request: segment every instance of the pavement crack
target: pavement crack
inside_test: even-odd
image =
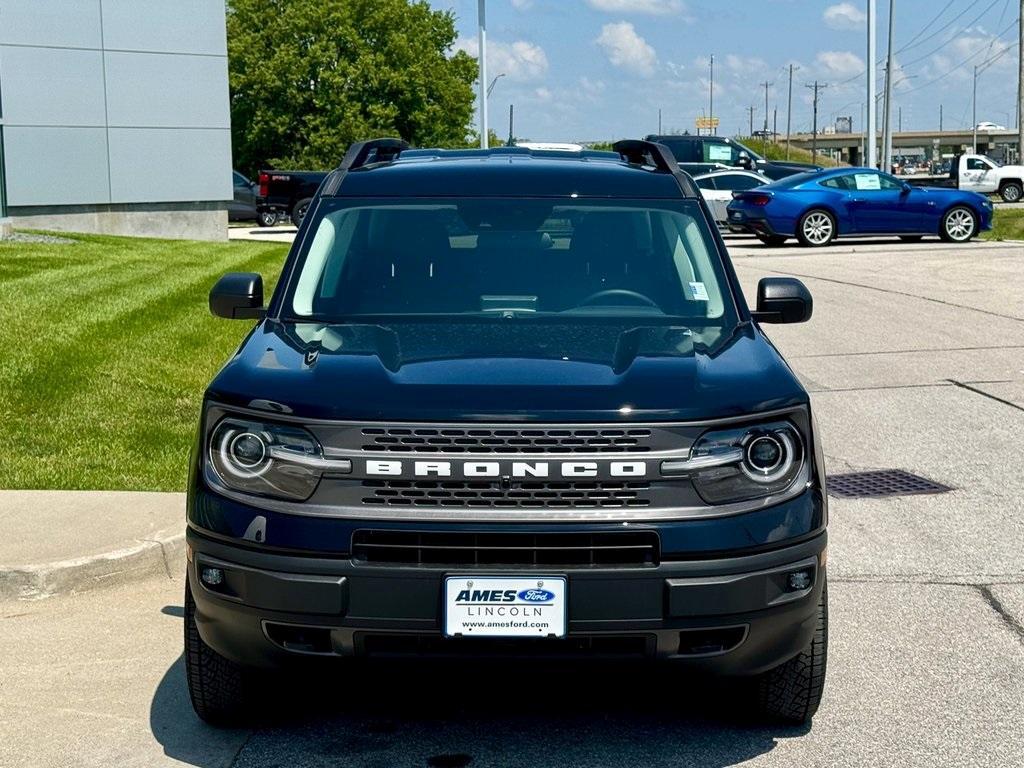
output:
[[[254,730],[250,730],[240,744],[228,763],[227,762],[225,768],[231,768],[235,766],[242,752],[251,739],[255,732]]]
[[[1024,627],[1002,604],[992,591],[990,585],[976,585],[976,588],[983,598],[988,604],[999,616],[1007,627],[1015,634],[1022,644],[1024,644]]]
[[[1020,411],[1024,411],[1024,407],[1009,400],[991,394],[969,384],[952,379],[946,379],[953,385],[995,401]]]

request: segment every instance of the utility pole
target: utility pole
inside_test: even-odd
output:
[[[660,107],[658,110],[658,135],[660,136],[662,133],[662,110]]]
[[[478,0],[478,20],[479,32],[478,69],[479,91],[479,118],[480,146],[484,149],[488,149],[488,130],[487,89],[488,85],[486,61],[486,21],[485,0]]]
[[[1021,0],[1020,5],[1018,54],[1019,60],[1017,126],[1018,130],[1017,163],[1024,163],[1024,0]]]
[[[895,0],[890,0],[889,6],[887,63],[886,64],[883,139],[883,164],[881,168],[884,172],[889,172],[892,154],[892,96],[894,73],[893,66],[894,25],[895,9]]]
[[[943,106],[944,105],[940,104],[939,123],[939,132],[941,133],[943,130]]]
[[[827,84],[821,84],[816,80],[813,85],[808,84],[805,87],[813,89],[813,117],[812,150],[812,162],[816,160],[818,127],[818,113],[819,91],[828,87]]]
[[[877,54],[876,47],[877,0],[868,0],[867,7],[867,117],[865,130],[866,134],[867,160],[866,165],[870,167],[877,167],[877,147],[876,143],[877,123],[876,100],[876,60]]]
[[[773,122],[772,133],[773,141],[777,140],[778,132],[778,109],[776,105],[773,109]]]
[[[770,87],[773,83],[766,80],[763,84],[765,91],[765,108],[763,126],[763,153],[767,158],[768,130],[769,102],[769,91]]]
[[[753,116],[757,109],[756,105],[750,105],[746,110],[749,115],[749,136],[753,136],[754,133],[753,128]]]
[[[710,87],[709,100],[709,110],[708,114],[709,122],[709,126],[713,125],[714,112],[713,108],[714,102],[714,54],[712,54],[710,58],[710,78],[709,83]],[[709,128],[710,132],[714,130],[713,128]]]
[[[903,133],[902,122],[902,106],[898,106],[898,128],[897,133]]]
[[[789,64],[789,71],[788,101],[787,112],[787,126],[786,149],[786,159],[790,159],[791,116],[792,110],[792,94],[793,74],[796,69],[793,64]]]
[[[507,146],[514,146],[514,105],[510,103],[509,108],[509,138],[508,136]]]
[[[973,74],[972,109],[972,153],[977,155],[977,83],[979,71],[979,66],[975,64]]]

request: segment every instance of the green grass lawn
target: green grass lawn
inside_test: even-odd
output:
[[[241,341],[251,324],[212,318],[207,307],[208,291],[219,276],[228,271],[261,271],[270,291],[288,249],[273,243],[210,243],[74,235],[72,244],[0,243],[0,488],[184,490],[189,450],[204,387]]]
[[[982,233],[982,239],[999,241],[1004,240],[1024,240],[1024,207],[1016,207],[1012,208],[1000,208],[995,210],[992,231]]]

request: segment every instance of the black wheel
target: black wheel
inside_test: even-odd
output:
[[[823,586],[817,610],[817,624],[811,642],[798,655],[781,665],[761,675],[757,680],[758,708],[761,714],[770,718],[798,724],[809,722],[818,709],[823,695],[827,662],[828,627],[827,581]]]
[[[291,220],[296,228],[300,227],[303,219],[312,200],[308,198],[299,201],[294,207],[291,214]]]
[[[955,206],[945,213],[942,218],[939,230],[939,235],[945,242],[964,243],[973,238],[977,232],[978,224],[977,217],[973,210],[965,206]]]
[[[1024,196],[1024,185],[1016,181],[1012,181],[1004,184],[999,191],[1002,200],[1008,203],[1013,203],[1020,202]]]
[[[265,212],[260,212],[257,217],[258,224],[262,227],[272,227],[277,223],[278,215],[274,212],[267,211]]]
[[[923,235],[905,235],[900,237],[900,239],[905,242],[919,242],[923,240]]]
[[[190,588],[186,583],[184,629],[185,663],[189,695],[196,714],[207,723],[219,726],[232,726],[242,722],[247,712],[247,700],[251,690],[250,671],[222,656],[207,645],[200,636],[195,621],[195,604]]]
[[[776,235],[757,235],[757,238],[765,245],[769,247],[779,247],[785,244],[787,237]]]
[[[797,227],[797,237],[801,244],[811,247],[821,247],[829,245],[834,239],[836,235],[836,221],[830,212],[820,209],[812,209],[802,216]]]

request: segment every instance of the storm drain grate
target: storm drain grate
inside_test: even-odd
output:
[[[833,475],[828,477],[828,492],[831,496],[846,498],[866,498],[905,495],[945,493],[954,489],[950,487],[901,470],[879,470],[872,471]]]

